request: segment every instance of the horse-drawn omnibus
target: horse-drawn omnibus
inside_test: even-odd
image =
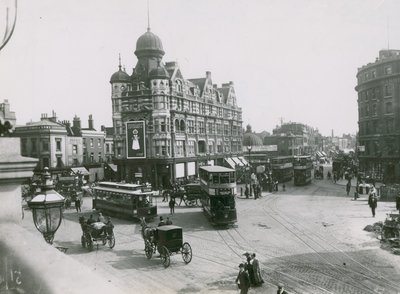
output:
[[[301,185],[306,185],[311,183],[311,176],[313,164],[312,163],[311,156],[304,155],[306,156],[295,156],[294,159],[293,163],[294,177],[294,185],[300,186]]]
[[[293,156],[277,156],[279,157],[271,158],[271,166],[274,178],[278,180],[280,184],[281,183],[291,181],[293,177],[294,172],[293,171]]]
[[[99,182],[97,186],[93,187],[93,209],[99,210],[106,213],[114,215],[118,217],[139,218],[145,217],[147,219],[154,218],[157,214],[157,206],[152,204],[152,199],[153,193],[151,187],[152,186],[144,185],[108,182]]]
[[[212,223],[216,225],[229,225],[235,223],[237,220],[237,216],[235,204],[236,187],[235,170],[219,166],[203,166],[199,168],[200,183],[203,193],[201,200],[202,206],[204,211]]]

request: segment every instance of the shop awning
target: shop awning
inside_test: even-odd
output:
[[[246,161],[244,157],[237,157],[240,159],[244,166],[246,166],[250,163],[247,162],[247,159]]]
[[[232,159],[235,163],[237,166],[244,166],[244,165],[240,160],[240,159],[236,157],[232,157]]]
[[[236,164],[235,163],[232,159],[233,158],[224,158],[224,159],[232,169],[235,169]]]
[[[110,164],[107,164],[109,167],[113,172],[117,172],[117,165],[109,163]]]
[[[75,174],[79,174],[77,173],[84,175],[84,176],[89,175],[90,175],[90,174],[86,168],[82,167],[77,167],[75,168],[71,168],[71,171]]]

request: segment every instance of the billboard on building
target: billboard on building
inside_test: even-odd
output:
[[[145,123],[144,121],[127,121],[126,124],[126,131],[127,157],[128,159],[141,158],[146,158]]]

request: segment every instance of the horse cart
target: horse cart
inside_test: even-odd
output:
[[[172,225],[166,225],[155,228],[151,228],[143,225],[142,222],[142,233],[145,243],[145,253],[147,258],[151,259],[154,253],[158,252],[162,261],[164,267],[167,268],[170,264],[170,255],[177,254],[181,253],[183,261],[187,264],[191,262],[192,258],[192,250],[190,245],[186,242],[183,243],[182,234],[182,228],[178,226]]]
[[[110,223],[105,224],[102,222],[97,222],[88,224],[83,216],[79,218],[79,222],[81,226],[82,230],[81,242],[82,246],[92,252],[94,244],[98,245],[99,243],[105,245],[108,243],[109,248],[113,248],[115,245],[115,239],[113,231],[113,225]]]

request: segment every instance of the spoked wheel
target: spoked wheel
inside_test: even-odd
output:
[[[107,243],[107,236],[103,237],[105,238],[102,238],[102,245],[106,245]]]
[[[182,246],[182,250],[181,250],[183,261],[187,264],[191,262],[192,258],[192,251],[191,247],[189,243],[185,242]]]
[[[110,249],[114,248],[115,244],[115,239],[114,234],[110,235],[108,237],[108,245]]]
[[[81,244],[83,248],[86,248],[86,240],[84,235],[82,235],[81,238]]]
[[[160,248],[160,253],[162,261],[164,268],[165,268],[169,267],[170,263],[170,254],[168,249],[164,246]]]
[[[89,251],[92,251],[93,249],[93,241],[91,237],[92,236],[86,236],[86,249],[87,247]]]
[[[147,258],[147,259],[151,259],[151,258],[153,254],[153,248],[151,243],[149,242],[151,241],[146,240],[145,243],[145,254]]]

